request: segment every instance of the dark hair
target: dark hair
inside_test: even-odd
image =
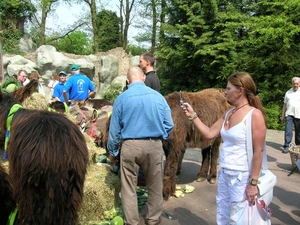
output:
[[[262,111],[265,117],[265,114],[264,109],[261,101],[257,94],[257,90],[256,85],[249,73],[245,72],[238,72],[229,76],[227,80],[233,85],[239,88],[241,87],[244,88],[247,100],[248,100],[250,106],[252,106]]]
[[[142,56],[144,60],[149,61],[151,66],[154,66],[155,61],[155,57],[152,53],[148,52],[144,53],[140,56]]]
[[[16,75],[20,76],[20,75],[23,71],[28,77],[28,74],[26,70],[19,70],[18,74]]]

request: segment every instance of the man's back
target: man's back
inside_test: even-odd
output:
[[[151,71],[147,73],[146,72],[146,77],[145,84],[149,87],[159,92],[160,92],[160,82],[158,77],[155,72],[156,71]]]
[[[75,74],[68,78],[68,79],[65,86],[65,90],[69,91],[69,96],[70,100],[80,101],[88,99],[89,91],[95,91],[95,87],[87,76],[80,74]]]
[[[161,94],[154,90],[148,87],[142,82],[135,82],[130,85],[127,91],[123,92],[115,101],[114,106],[118,112],[122,112],[121,124],[123,124],[122,133],[122,139],[133,138],[158,137],[163,139],[167,139],[168,135],[166,131],[166,127],[165,120],[164,116],[169,114],[166,112],[170,112],[170,109],[165,99]],[[172,120],[169,117],[167,121]],[[170,127],[172,126],[170,123]]]

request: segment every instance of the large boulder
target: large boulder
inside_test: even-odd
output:
[[[9,76],[11,76],[18,73],[19,70],[26,70],[29,74],[29,72],[38,70],[38,68],[37,64],[19,55],[15,55],[17,56],[8,57],[3,60],[4,75]]]
[[[28,34],[24,34],[22,38],[20,39],[19,44],[19,50],[22,52],[26,53],[30,53],[35,51],[37,47],[35,43],[33,41],[30,35]]]
[[[58,73],[63,70],[69,73],[69,67],[74,63],[80,65],[81,73],[87,75],[93,82],[96,88],[96,98],[101,98],[101,96],[113,82],[121,83],[123,87],[125,85],[126,75],[128,68],[133,65],[138,65],[139,61],[139,56],[132,56],[131,54],[127,54],[122,48],[116,48],[102,53],[87,55],[77,55],[58,52],[55,47],[48,45],[41,45],[34,53],[29,50],[23,52],[32,52],[25,55],[24,57],[19,55],[3,55],[3,74],[4,78],[17,74],[19,70],[23,69],[30,73],[37,70],[41,77],[40,83],[44,85],[44,90],[48,93],[47,85],[53,73]],[[28,37],[24,36],[24,40],[29,39]],[[33,45],[32,49],[34,49]]]
[[[100,70],[98,75],[99,79],[99,88],[96,97],[99,97],[100,94],[105,92],[114,79],[118,76],[118,63],[119,65],[118,58],[115,56],[111,55],[107,55],[105,56],[101,56],[100,59]]]

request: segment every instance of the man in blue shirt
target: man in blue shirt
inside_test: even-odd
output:
[[[65,85],[64,91],[68,93],[69,93],[69,100],[78,101],[83,101],[95,95],[95,88],[93,84],[89,78],[87,76],[80,74],[80,68],[77,64],[73,64],[72,66],[71,64],[70,70],[73,75],[69,77]]]
[[[53,92],[53,96],[51,96],[55,99],[54,100],[62,102],[65,102],[63,94],[63,91],[65,88],[67,73],[65,71],[61,71],[60,73],[59,71],[59,83],[56,85],[55,86]],[[68,95],[67,93],[67,97],[68,99]]]
[[[116,157],[119,152],[119,144],[122,143],[120,161],[121,165],[121,193],[122,203],[125,215],[125,224],[137,225],[139,222],[139,218],[136,191],[137,179],[139,168],[143,169],[146,179],[146,184],[148,192],[148,212],[146,220],[149,225],[159,224],[163,202],[162,190],[163,186],[163,170],[164,172],[163,161],[164,153],[162,147],[162,140],[167,140],[174,126],[171,114],[171,110],[164,97],[158,92],[145,85],[145,76],[141,68],[135,66],[128,69],[127,80],[129,85],[127,90],[118,96],[114,103],[110,127],[107,147],[110,153],[109,158],[112,163],[116,163]]]

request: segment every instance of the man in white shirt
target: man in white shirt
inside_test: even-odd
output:
[[[293,135],[293,126],[294,124],[295,132],[295,143],[296,145],[300,145],[300,91],[299,87],[300,83],[300,79],[299,77],[295,77],[293,78],[292,79],[292,88],[287,91],[284,98],[284,104],[282,109],[282,113],[281,122],[285,121],[285,141],[283,147],[282,153],[288,153],[289,149],[289,146],[292,141]]]

